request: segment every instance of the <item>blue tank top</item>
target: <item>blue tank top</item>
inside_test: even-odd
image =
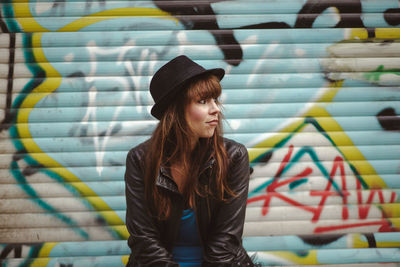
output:
[[[187,209],[183,211],[180,223],[179,231],[173,249],[173,260],[178,263],[179,263],[181,267],[200,267],[202,263],[203,259],[203,254],[201,242],[197,226],[195,212],[191,209]]]

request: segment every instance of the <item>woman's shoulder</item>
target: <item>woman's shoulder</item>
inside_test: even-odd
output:
[[[128,153],[128,158],[129,156],[134,157],[138,157],[140,158],[145,156],[148,150],[149,144],[150,143],[149,140],[147,140],[143,142],[130,149]]]
[[[235,157],[233,158],[246,156],[248,155],[247,148],[242,144],[234,140],[227,138],[224,137],[223,139],[225,148],[229,157]]]

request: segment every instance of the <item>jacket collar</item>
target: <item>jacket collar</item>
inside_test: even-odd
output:
[[[176,193],[180,194],[177,184],[173,181],[172,176],[169,170],[169,169],[164,166],[160,166],[160,168],[158,176],[156,181],[156,185],[160,187],[164,188],[175,193]]]
[[[156,185],[160,187],[164,188],[175,193],[181,194],[180,193],[177,185],[174,181],[170,172],[169,168],[166,167],[162,165],[161,164],[158,176],[156,180]],[[206,170],[211,169],[215,161],[214,157],[212,156],[202,167],[200,174],[200,177],[205,177],[201,175],[201,174],[205,172]],[[202,183],[206,183],[208,181],[199,181]]]

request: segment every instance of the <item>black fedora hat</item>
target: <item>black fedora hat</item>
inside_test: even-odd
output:
[[[221,68],[207,69],[196,63],[186,56],[182,55],[171,60],[161,67],[154,75],[150,83],[150,92],[155,103],[151,109],[151,113],[156,119],[161,119],[164,112],[172,101],[174,101],[175,96],[184,89],[186,84],[194,78],[206,73],[211,73],[218,77],[221,81],[225,74],[225,70]]]

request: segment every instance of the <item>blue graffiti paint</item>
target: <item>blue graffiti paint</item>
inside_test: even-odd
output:
[[[308,181],[308,179],[302,178],[304,179],[300,179],[293,182],[289,184],[289,189],[292,190],[301,185],[302,184],[307,183]]]

